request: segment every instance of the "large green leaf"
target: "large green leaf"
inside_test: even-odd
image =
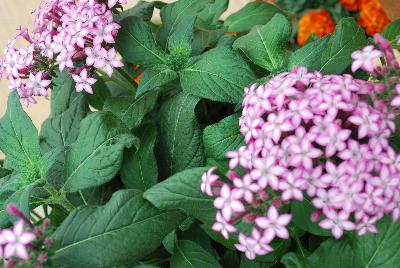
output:
[[[129,17],[121,21],[122,28],[119,31],[117,38],[116,46],[118,50],[126,61],[137,64],[140,64],[144,66],[151,66],[157,64],[161,64],[165,63],[166,56],[160,49],[156,44],[154,40],[153,35],[148,25],[141,19],[137,17]]]
[[[112,113],[120,119],[127,126],[131,129],[138,127],[141,123],[145,115],[153,109],[156,104],[158,93],[154,91],[142,95],[137,97],[131,96],[124,96],[112,97],[108,98],[104,105],[104,111],[108,111]]]
[[[362,236],[355,236],[352,240],[356,263],[354,267],[373,268],[371,267],[380,268],[384,268],[397,267],[400,263],[400,253],[399,249],[400,245],[400,222],[393,223],[392,219],[388,216],[377,224],[378,232],[377,234],[369,234]]]
[[[329,268],[339,268],[337,267],[346,268],[360,268],[363,266],[358,266],[356,265],[352,248],[352,242],[350,238],[345,236],[338,240],[331,238],[321,244],[321,246],[308,257],[306,262],[307,264],[306,268],[322,268],[320,267]]]
[[[244,136],[240,133],[239,122],[240,114],[235,114],[225,118],[219,122],[213,125],[206,127],[204,131],[203,138],[205,150],[206,157],[220,160],[222,159],[226,159],[226,153],[237,149],[244,144]]]
[[[44,152],[47,152],[56,147],[61,146],[68,146],[72,144],[77,138],[79,134],[79,129],[80,123],[86,115],[88,113],[89,109],[83,94],[79,95],[81,96],[75,99],[65,111],[57,115],[51,117],[47,119],[43,122],[40,135],[41,143],[41,147]]]
[[[307,67],[310,72],[321,69],[321,62],[320,60],[322,55],[326,49],[329,41],[329,36],[325,37],[317,40],[308,44],[292,53],[289,59],[289,70],[291,70],[295,67],[301,67],[299,66]]]
[[[178,77],[178,75],[175,71],[171,70],[168,66],[164,65],[156,65],[155,67],[149,68],[144,71],[140,82],[138,86],[137,92],[137,96],[139,96],[158,87],[162,86],[174,80]]]
[[[157,183],[158,175],[158,171],[157,164],[154,152],[154,148],[157,134],[156,127],[153,123],[149,123],[143,125],[133,133],[140,139],[140,145],[139,149],[131,148],[125,151],[123,162],[120,173],[122,181],[127,188],[137,189],[145,191],[155,184]]]
[[[56,231],[53,236],[55,252],[53,259],[56,263],[72,267],[111,267],[132,264],[149,254],[159,247],[164,237],[179,225],[184,218],[178,211],[160,211],[143,199],[141,191],[131,190],[122,190],[115,193],[107,204],[99,207],[93,206],[81,207],[70,214]]]
[[[387,26],[386,27],[382,33],[382,36],[386,39],[390,41],[393,47],[398,49],[399,47],[398,43],[397,42],[398,38],[400,35],[400,19],[398,19],[392,22]]]
[[[290,24],[286,17],[280,14],[276,14],[266,25],[262,26],[258,25],[254,27],[250,33],[237,39],[232,47],[242,50],[251,61],[260,66],[272,72],[276,72],[282,70],[286,63],[289,51],[288,51],[287,47],[291,34]]]
[[[52,90],[51,103],[51,114],[49,118],[44,121],[41,128],[40,137],[41,147],[44,152],[47,152],[59,146],[69,146],[75,141],[78,136],[80,123],[89,111],[89,108],[87,104],[85,94],[77,93],[75,90],[73,81],[70,74],[64,72],[62,73],[57,73],[53,81],[54,85]]]
[[[40,146],[36,128],[29,117],[22,108],[19,97],[18,92],[14,92],[9,95],[6,114],[0,119],[0,149],[6,156],[6,160],[4,164],[6,168],[12,169],[22,174],[22,179],[27,183],[33,182],[37,177],[39,169],[38,164],[41,158]]]
[[[243,88],[247,86],[253,81],[255,80],[255,76],[247,64],[238,54],[226,47],[217,47],[203,54],[198,61],[181,71],[181,82],[183,90],[197,96],[217,101],[232,103],[237,103],[241,102],[243,93]]]
[[[201,166],[200,168],[188,169],[178,173],[147,190],[144,194],[144,198],[148,200],[157,207],[161,209],[180,209],[184,211],[188,214],[204,222],[210,223],[214,221],[216,213],[216,210],[213,206],[213,200],[205,196],[201,191],[200,187],[202,174],[209,169]]]
[[[213,268],[223,268],[214,257],[213,255],[208,252],[199,245],[191,241],[187,240],[179,240],[175,245],[175,249],[171,259],[171,268],[201,267],[208,268],[206,267]]]
[[[322,73],[327,74],[340,74],[351,64],[352,60],[351,55],[354,51],[359,49],[365,46],[367,42],[364,29],[352,18],[347,18],[340,20],[333,34],[329,39],[328,43],[324,51],[320,56],[321,60],[321,64],[319,69]]]
[[[158,156],[160,161],[160,168],[163,173],[163,177],[167,177],[185,169],[189,168],[202,166],[204,159],[204,151],[202,141],[202,134],[195,115],[195,108],[200,99],[187,93],[181,92],[170,99],[163,104],[160,110],[159,129]]]
[[[231,15],[226,19],[224,24],[229,32],[241,32],[248,31],[256,25],[263,25],[267,23],[276,13],[283,13],[277,6],[264,2],[253,2],[248,4],[237,12]]]
[[[200,11],[206,6],[207,0],[181,0],[165,6],[161,10],[160,14],[162,21],[162,25],[157,35],[157,40],[160,45],[165,49],[168,43],[169,43],[170,39],[174,32],[183,30],[181,28],[186,28],[188,23],[194,20]]]
[[[130,134],[129,130],[123,125],[121,121],[108,112],[97,112],[90,115],[83,120],[81,124],[79,136],[77,140],[68,150],[66,154],[66,161],[64,175],[65,183],[62,189],[68,192],[75,192],[83,189],[100,185],[105,183],[112,179],[118,171],[122,160],[123,151],[125,147],[130,147],[134,141],[134,137]]]
[[[135,6],[117,14],[114,14],[114,21],[119,22],[128,17],[138,17],[144,20],[145,21],[150,21],[152,17],[154,9],[154,4],[153,2],[139,1]]]

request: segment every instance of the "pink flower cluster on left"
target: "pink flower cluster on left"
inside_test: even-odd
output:
[[[128,0],[108,0],[108,3],[104,3],[100,0],[48,0],[40,5],[35,11],[34,28],[33,34],[29,34],[28,28],[21,28],[19,33],[9,41],[4,53],[4,59],[0,61],[0,79],[4,73],[9,81],[9,90],[16,90],[26,106],[36,102],[35,96],[47,96],[51,82],[52,72],[57,68],[61,71],[67,68],[72,75],[76,83],[76,88],[78,92],[84,91],[92,94],[92,85],[97,81],[93,76],[96,70],[101,70],[111,76],[114,68],[123,67],[122,61],[118,60],[116,51],[113,47],[118,30],[120,26],[113,21],[112,9],[118,4],[124,4]],[[23,38],[30,44],[25,48],[16,48],[16,42],[19,38]]]
[[[51,245],[51,239],[46,238],[49,227],[49,219],[44,219],[41,226],[36,225],[13,204],[9,204],[7,207],[7,212],[12,215],[18,218],[19,220],[15,222],[13,228],[0,230],[0,264],[4,264],[4,267],[8,268],[17,267],[27,267],[42,268],[48,259],[47,251],[48,251]]]

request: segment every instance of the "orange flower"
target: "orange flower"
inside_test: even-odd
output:
[[[378,0],[360,0],[360,11],[358,21],[358,23],[366,29],[367,34],[371,36],[375,34],[375,33],[379,33],[383,31],[386,26],[390,23],[390,21]]]
[[[333,33],[335,26],[335,22],[331,18],[330,13],[324,9],[314,10],[307,13],[300,19],[299,23],[297,41],[300,46],[303,46],[304,44],[311,35],[313,33],[320,37]]]
[[[137,83],[135,84],[139,84],[141,80],[143,72],[141,73],[136,77],[134,81]],[[138,65],[135,65],[134,71],[137,71],[140,67],[140,65],[136,64]]]
[[[359,9],[360,1],[361,0],[340,0],[341,5],[349,11],[353,12],[358,10]]]
[[[135,81],[138,85],[140,83],[143,73],[141,73],[135,78]]]

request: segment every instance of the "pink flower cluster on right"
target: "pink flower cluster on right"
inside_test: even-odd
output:
[[[220,179],[213,168],[202,176],[202,192],[215,197],[214,205],[218,210],[213,228],[229,240],[229,233],[239,232],[239,242],[236,246],[238,250],[243,251],[249,259],[253,259],[258,255],[264,255],[273,250],[269,243],[275,238],[289,239],[289,234],[286,226],[292,221],[290,213],[280,215],[279,208],[293,200],[309,199],[315,208],[311,220],[318,221],[322,228],[330,230],[335,238],[340,238],[345,231],[355,230],[360,235],[377,232],[376,223],[386,215],[391,215],[395,222],[400,218],[400,155],[391,146],[389,141],[395,130],[394,118],[399,109],[390,105],[397,106],[394,87],[398,89],[399,79],[398,64],[387,60],[392,79],[391,83],[373,83],[358,79],[350,75],[323,75],[318,72],[309,73],[305,67],[296,68],[291,72],[281,73],[270,80],[264,85],[253,85],[245,90],[242,116],[239,123],[241,132],[245,138],[246,145],[227,154],[230,170],[224,179]],[[378,57],[387,56],[388,51],[378,51],[372,47],[353,54],[355,61],[353,67],[354,71],[360,67],[371,72],[369,64]],[[244,233],[234,224],[240,221],[247,222],[252,228],[251,233]],[[371,70],[379,76],[386,72],[385,66],[378,70]],[[380,47],[384,39],[378,35],[375,39]]]

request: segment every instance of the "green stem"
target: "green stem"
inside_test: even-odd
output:
[[[86,200],[83,195],[82,191],[79,191],[80,196],[85,205],[89,205],[88,204]]]
[[[105,72],[101,70],[97,70],[98,74],[100,77],[104,82],[108,82],[109,81],[114,83],[128,91],[131,94],[136,94],[137,84],[130,78],[128,81],[129,83],[126,82],[115,77],[116,76],[109,77]],[[118,71],[125,79],[127,75],[129,78],[129,75],[124,71],[122,72]],[[117,70],[119,69],[114,69]]]
[[[64,193],[61,193],[56,190],[53,186],[47,183],[44,187],[44,189],[52,196],[50,197],[51,203],[57,204],[61,206],[67,210],[68,212],[72,212],[75,208],[73,204],[67,199]]]
[[[135,78],[133,78],[128,74],[130,73],[127,73],[125,69],[121,68],[115,68],[117,69],[113,69],[117,72],[133,85],[136,89],[138,85],[137,84],[134,79]]]

